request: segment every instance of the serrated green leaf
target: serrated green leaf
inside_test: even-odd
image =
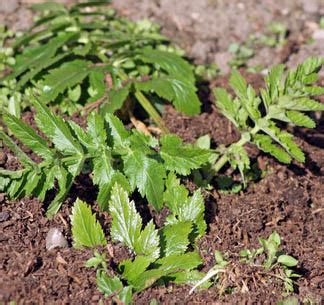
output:
[[[19,159],[22,163],[24,165],[28,167],[36,167],[36,163],[29,158],[15,143],[14,141],[1,130],[0,131],[0,138],[3,142]]]
[[[188,115],[194,115],[200,113],[200,106],[201,104],[198,97],[196,93],[197,89],[193,85],[187,81],[180,79],[169,77],[161,77],[157,79],[153,79],[143,82],[136,82],[135,86],[137,90],[141,90],[147,92],[151,92],[155,93],[159,96],[173,103],[175,107],[178,111],[182,112]]]
[[[146,63],[154,64],[160,66],[164,70],[170,75],[174,76],[181,79],[185,79],[194,84],[195,79],[191,65],[179,56],[175,54],[158,50],[152,49],[145,49],[138,51],[137,57]]]
[[[272,138],[267,135],[257,134],[254,138],[254,142],[258,147],[260,149],[265,152],[269,153],[272,155],[281,162],[287,164],[291,163],[291,158],[287,152],[286,152],[275,144],[272,143]]]
[[[37,124],[40,129],[46,136],[52,140],[55,145],[57,149],[63,152],[71,154],[83,154],[83,150],[81,145],[78,142],[72,135],[70,130],[68,126],[63,119],[53,113],[41,102],[34,98],[32,101],[37,110],[37,113],[35,119]]]
[[[238,128],[239,124],[236,119],[236,116],[238,109],[235,108],[235,104],[232,99],[231,95],[223,88],[216,88],[212,90],[216,98],[216,103],[217,107],[221,110],[223,115],[228,119]]]
[[[123,261],[119,266],[120,269],[123,269],[122,277],[127,280],[127,282],[131,284],[139,277],[140,277],[143,272],[145,272],[154,259],[151,258],[153,257],[141,256],[136,256],[136,257],[133,261],[129,259],[130,260]]]
[[[165,169],[162,164],[158,162],[154,159],[147,156],[140,150],[133,150],[135,151],[130,151],[127,155],[123,157],[124,163],[124,171],[129,179],[130,184],[133,188],[136,186],[142,196],[146,196],[149,203],[153,205],[157,210],[161,209],[163,204],[164,178],[165,180],[166,174]]]
[[[128,138],[130,134],[129,133],[125,128],[123,124],[120,120],[120,119],[115,116],[111,114],[106,114],[105,119],[109,125],[110,133],[110,134],[113,139],[113,144],[114,148],[123,146],[125,142]]]
[[[111,163],[112,159],[111,152],[107,149],[102,149],[98,154],[93,160],[93,180],[94,184],[98,185],[102,185],[108,183],[111,179],[114,173],[114,170]]]
[[[196,236],[201,236],[204,234],[207,227],[204,218],[204,213],[205,207],[203,198],[199,190],[194,192],[193,196],[191,197],[188,196],[188,192],[184,186],[180,184],[180,180],[172,173],[170,173],[166,181],[166,190],[164,194],[164,200],[169,208],[172,212],[174,217],[167,217],[168,222],[173,224],[179,221],[192,221],[197,229]]]
[[[314,128],[316,127],[316,123],[309,117],[300,112],[294,111],[287,111],[286,114],[290,121],[291,122],[298,126],[300,126],[310,128]]]
[[[131,84],[127,84],[121,88],[115,89],[110,90],[109,92],[107,101],[103,104],[102,109],[103,114],[110,113],[114,114],[116,110],[121,109],[130,92],[131,86]]]
[[[188,198],[189,192],[185,187],[184,185],[180,185],[180,180],[178,179],[177,178],[175,174],[171,172],[168,176],[165,183],[166,187],[163,197],[164,202],[166,202],[170,210],[176,215],[180,213],[180,208]]]
[[[101,210],[101,211],[105,211],[108,209],[108,205],[112,188],[115,184],[116,183],[118,183],[123,189],[129,193],[131,192],[131,188],[127,179],[122,173],[118,171],[114,171],[109,181],[103,184],[99,184],[99,192],[97,198],[98,203]]]
[[[105,147],[106,145],[107,134],[106,131],[103,118],[99,115],[94,112],[89,115],[88,120],[88,125],[87,129],[89,136],[92,140],[93,146],[94,149],[98,149],[102,146]]]
[[[38,135],[33,129],[14,116],[6,113],[3,116],[3,121],[11,131],[20,141],[31,149],[40,156],[46,159],[52,159],[53,155],[52,151],[48,146],[45,140]]]
[[[133,284],[135,291],[141,291],[147,288],[153,284],[159,279],[170,274],[178,272],[182,270],[191,270],[195,268],[201,264],[201,259],[199,255],[195,252],[185,253],[187,254],[177,255],[175,254],[158,260],[156,263],[159,268],[146,271],[141,274],[141,276],[136,279]]]
[[[85,203],[78,199],[77,199],[72,209],[71,222],[72,227],[73,243],[74,247],[79,248],[83,246],[86,247],[93,247],[101,245],[106,245],[104,233],[100,224],[96,219],[95,214],[92,214],[91,208]]]
[[[159,256],[159,238],[152,222],[150,222],[142,231],[142,220],[140,216],[137,212],[133,201],[129,202],[128,194],[116,183],[111,192],[111,199],[109,205],[109,211],[113,218],[111,230],[111,235],[113,240],[121,242],[139,255],[149,256],[155,258]]]
[[[237,96],[241,98],[241,99],[246,98],[247,98],[247,84],[245,80],[241,74],[236,70],[233,70],[233,71],[230,77],[229,83],[235,92]]]
[[[298,146],[293,140],[293,136],[287,132],[283,132],[273,124],[268,127],[266,127],[262,128],[263,131],[270,136],[273,140],[279,144],[294,158],[298,161],[300,162],[304,162],[305,158],[304,154]]]
[[[182,254],[186,251],[189,244],[189,235],[192,230],[192,224],[191,220],[186,222],[179,222],[174,224],[168,225],[163,227],[161,234],[162,234],[165,245],[163,249],[164,254],[162,255],[167,256],[175,254]]]
[[[212,153],[209,150],[201,149],[192,145],[184,145],[179,137],[175,135],[166,135],[161,138],[161,157],[164,159],[166,168],[171,171],[174,171],[182,175],[186,175],[190,174],[191,170],[194,169],[200,168],[203,164],[207,163]]]
[[[273,67],[272,67],[269,72],[267,77],[265,79],[269,95],[272,101],[279,97],[281,88],[281,82],[283,74],[284,69],[284,65],[278,65]],[[271,105],[266,105],[269,106]]]
[[[42,84],[42,94],[40,98],[43,103],[47,103],[56,99],[59,94],[64,92],[65,90],[74,86],[81,83],[88,75],[91,69],[89,66],[90,62],[82,60],[77,59],[72,61],[64,63],[58,68],[49,71],[48,75],[45,75],[44,80]]]
[[[308,98],[295,98],[288,96],[284,96],[280,98],[279,99],[279,104],[282,108],[291,110],[302,111],[323,111],[324,109],[324,104]]]
[[[23,74],[19,80],[16,85],[15,90],[19,90],[29,81],[30,81],[36,77],[38,73],[39,73],[43,70],[50,67],[55,64],[61,60],[65,57],[69,56],[71,54],[68,52],[66,52],[62,54],[59,54],[53,57],[40,65],[38,65],[30,70],[29,72]]]
[[[120,281],[118,277],[114,277],[112,278],[107,275],[104,270],[98,270],[97,273],[97,285],[99,290],[107,297],[114,293],[114,292],[119,290],[123,288],[122,282]]]

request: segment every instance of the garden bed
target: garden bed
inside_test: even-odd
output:
[[[251,145],[246,146],[252,162],[258,165],[262,174],[248,184],[247,188],[234,193],[220,190],[218,182],[213,181],[212,188],[203,191],[205,202],[205,218],[207,225],[207,234],[198,241],[197,249],[203,260],[200,271],[207,272],[215,265],[214,253],[217,249],[231,262],[227,272],[222,280],[223,294],[218,286],[189,293],[191,286],[185,285],[153,286],[133,296],[134,304],[148,304],[155,299],[158,304],[195,304],[199,303],[236,304],[276,304],[284,298],[282,284],[273,274],[264,272],[259,267],[241,263],[240,250],[258,248],[258,238],[267,238],[274,231],[279,233],[283,252],[296,258],[299,262],[296,271],[300,276],[296,281],[292,295],[307,304],[320,304],[324,293],[323,245],[324,179],[324,120],[322,116],[315,116],[317,127],[313,130],[288,126],[306,156],[305,164],[294,162],[285,166]],[[5,194],[0,194],[0,246],[0,301],[6,303],[15,301],[19,304],[75,304],[98,303],[103,297],[96,284],[96,271],[85,267],[84,262],[91,257],[92,250],[73,248],[70,217],[72,205],[77,197],[91,205],[108,237],[111,224],[111,216],[106,212],[101,212],[95,203],[97,191],[88,174],[81,174],[76,180],[61,209],[51,220],[46,217],[43,204],[36,199],[28,198],[9,200]],[[202,101],[202,113],[194,116],[187,116],[178,112],[170,104],[165,107],[163,119],[171,132],[177,134],[187,143],[193,143],[201,136],[209,134],[213,147],[223,144],[228,145],[238,140],[239,135],[235,128],[216,108],[210,89],[216,86],[228,89],[229,75],[225,74],[199,83],[199,96]],[[166,14],[168,1],[162,1],[159,12],[154,4],[140,1],[139,7],[146,7],[137,15],[155,18],[163,23],[165,32],[171,37],[175,35],[180,45],[186,48],[197,62],[222,61],[223,56],[231,56],[222,45],[229,33],[241,43],[236,30],[212,35],[201,38],[201,31],[207,31],[201,24],[205,18],[202,12],[198,10],[192,19],[195,35],[188,40],[192,32],[186,30],[189,26],[182,23],[186,16],[186,12],[176,17]],[[268,63],[286,63],[290,66],[309,55],[324,55],[324,39],[312,46],[305,43],[311,34],[309,24],[317,22],[322,8],[320,1],[313,1],[318,10],[306,6],[306,1],[292,7],[288,1],[288,28],[292,32],[283,48],[268,48]],[[131,257],[129,251],[124,247],[108,238],[108,261],[110,269],[115,270],[120,262]],[[47,232],[54,227],[59,228],[67,238],[70,247],[47,251],[45,245]],[[262,62],[262,49],[257,49],[255,59],[240,70],[250,84],[257,90],[264,86],[261,73],[251,73],[248,68]],[[142,202],[137,208],[146,223],[152,218],[159,228],[165,219],[164,210],[159,214]],[[0,154],[0,167],[15,171],[19,166],[17,159],[8,149],[4,149]],[[116,5],[122,14],[136,16],[133,10],[138,4],[128,5],[130,1],[119,1]],[[284,8],[270,2],[272,8],[266,15],[270,21],[273,17],[272,13],[277,12],[280,22],[287,17],[277,11]],[[191,192],[198,189],[192,179],[187,177],[182,181]],[[34,126],[34,112],[27,112],[22,115],[24,121]],[[6,17],[15,26],[15,17],[23,8],[19,8]],[[253,16],[263,16],[263,5],[256,10],[249,13]],[[86,119],[77,115],[73,118],[82,126],[86,125]],[[225,4],[210,3],[218,14]],[[230,168],[225,168],[220,174],[232,174]],[[293,20],[294,13],[300,13],[300,21]],[[201,47],[206,51],[203,56],[196,51]],[[30,150],[26,149],[27,155],[35,157]],[[187,6],[179,4],[179,11]],[[254,29],[247,25],[247,33]],[[108,298],[103,301],[109,303],[113,300]],[[218,42],[211,46],[213,39]],[[128,128],[134,127],[130,122]],[[235,5],[233,13],[238,9]],[[323,85],[322,79],[318,82]]]

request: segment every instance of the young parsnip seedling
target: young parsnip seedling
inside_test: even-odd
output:
[[[217,107],[221,110],[222,114],[230,120],[241,134],[239,141],[220,151],[220,156],[213,165],[216,174],[228,162],[234,169],[238,168],[244,181],[245,172],[250,168],[250,159],[244,147],[245,143],[253,143],[261,150],[272,155],[281,162],[288,164],[294,159],[300,162],[305,162],[305,155],[293,139],[293,135],[279,127],[277,123],[279,121],[303,127],[315,128],[315,120],[303,113],[313,111],[324,111],[324,105],[312,98],[324,94],[324,88],[314,85],[318,79],[318,73],[324,63],[324,58],[309,58],[294,70],[288,71],[287,75],[284,75],[284,66],[280,65],[272,68],[265,79],[266,88],[260,89],[260,95],[248,84],[238,71],[234,71],[230,79],[230,84],[235,93],[234,99],[223,87],[214,89]]]

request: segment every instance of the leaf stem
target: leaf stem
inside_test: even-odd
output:
[[[248,132],[244,133],[243,132],[239,141],[230,145],[226,150],[222,156],[222,157],[217,160],[217,161],[213,166],[215,173],[218,173],[229,160],[228,155],[229,148],[233,145],[243,146],[250,141],[251,137],[251,135],[255,135],[260,129],[261,128],[257,125],[255,125],[255,127]]]
[[[166,127],[162,118],[155,108],[152,105],[149,101],[141,91],[136,91],[134,95],[138,101],[148,114],[161,130],[164,134],[170,133],[167,127]]]
[[[137,90],[136,89],[135,94],[134,94],[137,100],[144,109],[156,124],[161,130],[163,134],[165,134],[170,133],[164,122],[162,118],[155,108],[153,107],[151,103],[141,91]],[[118,73],[122,80],[127,81],[128,79],[127,75],[121,70],[119,70]]]

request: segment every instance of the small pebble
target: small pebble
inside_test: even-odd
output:
[[[51,250],[57,247],[62,247],[60,248],[68,247],[68,243],[66,239],[63,235],[59,229],[55,228],[51,228],[47,234],[46,239],[46,248],[47,250]]]

